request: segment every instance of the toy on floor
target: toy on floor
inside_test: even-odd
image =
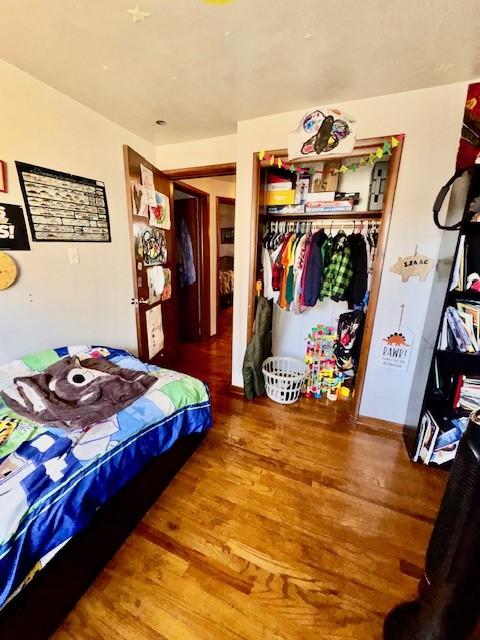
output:
[[[306,397],[319,398],[325,396],[332,401],[336,401],[338,393],[343,397],[347,397],[343,385],[345,374],[339,370],[334,353],[337,337],[335,327],[320,324],[312,328],[307,340],[305,363],[308,365],[302,392]]]

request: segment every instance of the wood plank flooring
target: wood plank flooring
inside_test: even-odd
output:
[[[216,423],[204,442],[77,605],[54,636],[55,640],[89,639],[158,640],[373,640],[380,639],[384,615],[393,605],[414,596],[424,562],[424,554],[447,474],[409,463],[399,434],[352,426],[349,401],[328,405],[304,399],[292,406],[279,406],[264,398],[249,403],[229,389],[230,337],[226,329],[219,338],[203,344],[183,346],[180,368],[209,382]]]

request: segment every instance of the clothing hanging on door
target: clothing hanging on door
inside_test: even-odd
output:
[[[193,284],[196,282],[196,270],[194,260],[192,241],[185,219],[181,216],[180,221],[180,238],[181,260],[179,267],[180,285],[181,287]]]

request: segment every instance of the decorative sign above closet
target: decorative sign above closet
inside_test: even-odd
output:
[[[355,145],[356,123],[352,117],[336,109],[322,108],[306,113],[302,118],[297,129],[289,134],[288,145],[288,151],[289,159],[322,158],[332,154],[346,154],[351,153]]]

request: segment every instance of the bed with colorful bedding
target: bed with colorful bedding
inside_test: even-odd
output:
[[[7,610],[22,594],[15,595],[65,547],[93,521],[98,511],[139,474],[155,458],[161,457],[181,440],[206,431],[211,425],[211,407],[207,388],[202,382],[189,376],[143,363],[126,351],[104,347],[77,346],[50,350],[28,356],[0,367],[0,623],[3,609]]]

